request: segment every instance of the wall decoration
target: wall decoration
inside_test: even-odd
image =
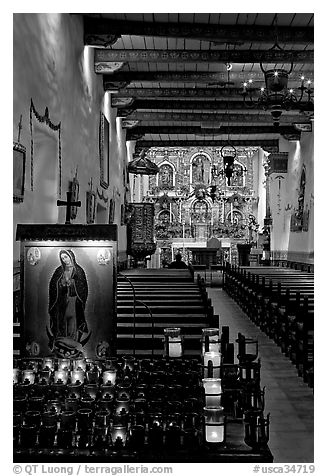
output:
[[[71,193],[71,201],[74,202],[78,202],[79,200],[79,182],[77,178],[77,169],[74,177],[72,181],[69,182],[69,190]],[[70,215],[71,219],[76,219],[77,215],[78,207],[75,205],[71,207],[71,213]]]
[[[306,182],[306,169],[303,164],[300,180],[298,196],[298,207],[291,216],[290,227],[290,231],[293,232],[308,231],[303,229],[304,221],[307,228],[309,217],[309,211],[306,216],[304,220],[304,202]]]
[[[26,153],[26,149],[23,145],[18,142],[14,142],[13,145],[13,198],[14,202],[23,202],[24,197],[25,181],[25,175]]]
[[[99,145],[100,167],[100,186],[106,189],[109,187],[109,146],[110,138],[109,133],[110,135],[109,123],[104,114],[101,111],[100,115],[99,136]]]
[[[43,116],[38,113],[35,108],[31,98],[30,111],[30,133],[31,137],[30,154],[31,167],[30,182],[30,187],[32,192],[34,189],[34,147],[33,124],[33,117],[35,117],[39,123],[43,123],[47,126],[52,130],[58,133],[58,194],[61,198],[62,188],[62,167],[61,144],[61,122],[55,124],[50,120],[48,107],[45,108],[45,112]]]
[[[109,224],[113,224],[114,223],[115,215],[115,201],[112,197],[112,199],[110,199],[109,212]]]
[[[137,259],[143,259],[148,255],[155,253],[156,245],[154,242],[154,205],[150,203],[130,203],[129,208],[130,218],[127,230],[127,253]]]
[[[27,261],[30,265],[34,266],[37,265],[41,258],[41,252],[39,248],[37,247],[32,247],[27,250]]]
[[[91,224],[95,223],[96,207],[96,195],[94,191],[87,191],[86,194],[86,220],[87,224]]]
[[[116,248],[117,230],[115,226],[104,225],[24,225],[17,225],[17,237],[21,242],[21,259],[22,269],[21,278],[22,300],[22,355],[35,355],[36,349],[39,356],[67,357],[71,358],[83,356],[90,358],[97,358],[98,344],[104,341],[109,342],[112,353],[115,337],[114,327],[115,287]],[[31,266],[30,259],[33,250],[39,249],[37,265]]]

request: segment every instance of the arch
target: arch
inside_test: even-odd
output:
[[[172,187],[171,188],[175,187],[176,173],[176,168],[175,164],[174,164],[168,160],[164,160],[158,164],[159,172],[156,177],[156,184],[159,188],[160,186],[160,169],[165,166],[170,167],[172,171],[172,184],[167,187],[168,188]],[[160,187],[163,188],[165,187]]]
[[[201,151],[202,152],[197,152],[191,156],[190,161],[190,184],[199,183],[204,183],[209,185],[211,178],[211,168],[212,160],[209,154]],[[207,161],[208,165],[205,166]]]

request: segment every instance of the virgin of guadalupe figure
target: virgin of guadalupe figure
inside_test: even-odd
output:
[[[88,328],[85,317],[85,307],[88,295],[88,286],[85,273],[81,266],[77,264],[73,251],[69,250],[60,250],[59,257],[61,263],[54,272],[50,280],[49,287],[49,299],[50,331],[47,329],[49,340],[49,347],[60,355],[69,356],[74,356],[81,353],[83,345],[88,341],[90,334],[83,341],[81,340],[84,333],[88,333]]]

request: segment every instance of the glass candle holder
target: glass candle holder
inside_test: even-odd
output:
[[[35,375],[34,371],[29,369],[24,369],[22,373],[22,382],[31,384],[32,386],[35,382]]]
[[[59,400],[48,400],[48,402],[46,404],[46,408],[48,412],[54,412],[58,415],[61,411],[62,407],[61,401]]]
[[[49,426],[57,426],[58,416],[57,412],[53,411],[46,411],[41,414],[42,425]]]
[[[205,352],[213,352],[220,353],[221,351],[219,339],[219,328],[203,328],[202,331],[202,339],[201,337],[202,345],[202,355],[204,356]]]
[[[134,411],[137,412],[146,412],[147,408],[147,400],[144,398],[135,398],[133,404],[134,402]]]
[[[150,423],[149,425],[148,442],[153,448],[157,450],[163,446],[164,434],[162,423],[158,420],[153,420],[150,426]]]
[[[44,396],[30,396],[29,400],[28,405],[29,410],[34,411],[42,411],[44,406],[44,400],[45,402]]]
[[[243,397],[243,404],[242,406],[244,410],[252,410],[250,409],[263,411],[265,406],[265,387],[261,388],[257,386],[253,387],[249,387],[245,388],[243,392],[242,391]]]
[[[25,412],[24,420],[25,418],[25,424],[28,426],[33,426],[33,425],[37,428],[39,428],[41,421],[41,415],[40,411],[33,411],[29,410]]]
[[[118,425],[113,425],[111,432],[111,438],[114,445],[117,445],[122,444],[122,446],[124,446],[126,442],[127,433],[127,429],[126,426]]]
[[[81,396],[80,403],[81,408],[89,408],[93,410],[94,410],[95,406],[95,398],[87,394],[84,394]]]
[[[72,383],[67,385],[67,398],[71,398],[80,399],[82,391],[82,384],[80,383]]]
[[[204,407],[205,440],[207,443],[211,443],[220,444],[225,442],[225,419],[223,411],[223,407]]]
[[[129,443],[131,448],[136,450],[140,450],[144,445],[145,441],[145,427],[142,425],[133,425],[130,427],[129,438]]]
[[[74,370],[70,372],[72,373],[71,374],[70,376],[72,385],[73,384],[80,383],[84,383],[84,376],[85,378],[84,370]]]
[[[21,373],[19,368],[14,368],[13,371],[13,384],[15,384],[19,383],[20,379]]]
[[[116,393],[118,398],[120,398],[124,396],[130,398],[131,396],[131,383],[126,382],[122,382],[121,384],[116,385]]]
[[[249,410],[244,413],[244,420],[245,436],[244,440],[246,444],[250,447],[254,449],[258,449],[266,447],[269,440],[269,417],[270,417],[269,413],[265,419],[261,410]]]
[[[97,384],[88,384],[84,385],[84,390],[83,388],[84,393],[90,396],[95,399],[98,397],[98,388]]]
[[[77,412],[78,428],[80,431],[87,430],[92,426],[92,421],[93,413],[92,409],[88,408],[80,408]]]
[[[35,425],[22,425],[21,428],[20,432],[21,436],[20,440],[22,448],[34,448],[36,444],[37,438],[37,429]]]
[[[57,429],[56,426],[52,425],[52,426],[47,425],[43,425],[40,427],[38,440],[40,448],[53,448]]]
[[[221,386],[221,379],[215,378],[204,378],[206,379],[202,379],[205,395],[205,406],[208,407],[217,407],[221,406],[222,391]]]
[[[96,386],[99,382],[99,371],[96,369],[91,370],[93,371],[87,371],[86,374],[86,379],[89,385],[90,384],[96,384]]]
[[[70,359],[60,358],[58,360],[58,369],[59,371],[63,370],[65,371],[69,371],[71,366],[70,361]]]
[[[82,359],[76,359],[72,360],[73,368],[73,370],[82,370],[84,373],[86,370],[86,361],[83,357]]]
[[[51,371],[52,370],[44,369],[40,371],[38,375],[39,379],[39,383],[45,383],[48,385],[50,384],[51,376]]]
[[[95,412],[95,416],[94,418],[95,422],[95,426],[102,427],[109,427],[110,425],[110,412],[108,411],[102,410]]]
[[[172,358],[181,358],[183,354],[183,340],[181,334],[181,328],[164,328],[165,357]]]
[[[127,397],[116,398],[116,408],[115,410],[116,414],[120,414],[123,412],[127,414],[128,412],[129,414],[130,406],[130,399]]]
[[[68,410],[64,410],[59,414],[60,428],[62,428],[69,429],[73,431],[75,430],[76,422],[76,413],[73,411]]]
[[[239,380],[242,385],[246,384],[250,384],[254,385],[260,383],[260,373],[261,363],[259,358],[258,362],[254,362],[242,363],[239,364]]]
[[[124,356],[123,357],[123,369],[126,370],[127,368],[131,371],[133,371],[134,370],[135,358],[134,356],[126,355]]]
[[[42,363],[42,369],[47,370],[53,371],[55,367],[54,363],[54,359],[50,357],[44,357]]]
[[[117,372],[115,369],[111,369],[109,370],[105,370],[102,374],[102,379],[103,385],[107,385],[112,384],[110,385],[115,385],[116,381],[116,376]]]
[[[198,413],[194,412],[184,413],[184,423],[183,425],[184,429],[199,428],[200,424],[200,416]]]
[[[115,391],[115,387],[112,385],[101,385],[100,388],[100,395],[102,399],[112,400],[114,399]]]
[[[175,421],[171,421],[166,427],[165,438],[165,443],[167,447],[176,449],[180,447],[181,443],[181,427]]]
[[[105,360],[105,370],[114,370],[118,371],[120,367],[119,365],[118,358],[114,357],[111,357]]]
[[[258,353],[258,339],[257,339],[250,337],[246,337],[240,333],[238,333],[238,340],[237,338],[238,346],[238,358],[240,363],[247,362],[252,362],[257,359]]]
[[[67,384],[68,380],[68,371],[66,370],[58,370],[54,372],[54,383],[61,383],[65,385]]]
[[[73,444],[73,431],[69,429],[63,428],[59,428],[57,435],[57,447],[63,449],[68,449],[72,448]]]
[[[216,352],[205,352],[204,356],[203,357],[203,367],[204,371],[203,374],[204,378],[220,378],[221,376],[221,354]]]

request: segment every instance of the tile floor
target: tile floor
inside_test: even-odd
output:
[[[212,300],[214,311],[220,318],[220,328],[228,325],[230,330],[230,341],[234,342],[235,354],[238,348],[235,340],[239,331],[247,337],[258,336],[259,346],[259,355],[261,359],[261,387],[266,386],[265,401],[265,414],[270,412],[270,437],[269,446],[274,457],[274,463],[314,463],[314,402],[313,389],[309,388],[297,374],[297,371],[288,358],[281,353],[280,348],[257,327],[251,321],[234,301],[220,288],[208,288],[208,295]]]

